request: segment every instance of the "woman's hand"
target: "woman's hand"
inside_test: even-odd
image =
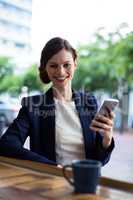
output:
[[[64,167],[62,165],[58,164],[57,167],[62,169]]]
[[[115,123],[113,123],[115,115],[113,112],[110,112],[110,116],[108,117],[106,117],[102,115],[96,115],[96,116],[92,121],[90,128],[95,131],[97,132],[101,132],[103,135],[103,147],[108,148],[110,146],[113,134],[113,124]]]

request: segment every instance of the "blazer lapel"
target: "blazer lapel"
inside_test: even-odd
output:
[[[91,115],[89,113],[89,108],[87,108],[86,104],[85,106],[86,100],[84,94],[79,92],[73,91],[73,98],[75,102],[77,111],[78,111],[79,117],[81,124],[81,128],[82,126],[84,140],[85,148],[86,157],[91,157],[93,150],[93,145],[92,145],[94,140],[93,139],[94,135],[93,131],[89,128],[92,118],[91,120]]]
[[[44,96],[44,100],[42,106],[41,104],[40,108],[42,115],[40,116],[40,120],[41,142],[42,152],[44,152],[45,156],[46,156],[51,160],[56,161],[55,148],[55,106],[53,98],[53,92],[51,87],[46,93]]]

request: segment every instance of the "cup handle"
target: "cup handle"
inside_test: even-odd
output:
[[[67,176],[66,171],[67,168],[72,169],[72,166],[70,165],[67,165],[63,166],[63,174],[67,181],[73,186],[74,184],[73,178],[72,180],[71,178]]]

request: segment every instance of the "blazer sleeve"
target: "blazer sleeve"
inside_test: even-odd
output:
[[[105,165],[110,159],[111,154],[113,149],[114,149],[115,143],[114,144],[114,139],[113,137],[110,145],[108,148],[104,148],[102,144],[103,136],[101,133],[97,132],[94,132],[93,130],[94,146],[94,153],[93,155],[94,159],[98,160],[102,162],[102,165]],[[96,113],[97,113],[98,107],[97,101],[95,97],[95,96],[92,95],[90,99],[90,97],[88,98],[89,100],[88,105],[89,105],[88,109],[90,110],[94,109],[93,110],[91,117],[91,121],[94,118]]]
[[[95,159],[100,160],[102,163],[102,165],[105,165],[110,159],[112,151],[114,148],[114,139],[113,137],[110,145],[108,148],[104,148],[102,144],[103,136],[99,133],[97,131],[95,141]]]
[[[30,130],[30,122],[27,113],[26,107],[22,106],[17,117],[4,134],[0,139],[0,156],[12,157],[20,159],[29,160],[45,163],[50,164],[56,165],[56,163],[52,161],[47,159],[46,157],[42,156],[37,153],[33,152],[30,150],[24,148],[23,146],[25,141],[29,134]]]

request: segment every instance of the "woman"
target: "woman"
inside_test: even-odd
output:
[[[87,93],[72,90],[71,82],[77,67],[77,55],[75,49],[66,40],[57,37],[48,41],[42,51],[39,70],[41,80],[45,83],[52,82],[52,86],[45,94],[24,98],[22,102],[22,107],[17,117],[0,140],[0,155],[30,160],[57,165],[59,164],[63,165],[68,164],[74,159],[96,159],[101,161],[103,165],[107,163],[114,147],[114,142],[112,136],[114,113],[110,113],[110,117],[98,116],[94,117],[97,111],[97,103],[95,97]],[[30,150],[25,149],[23,145],[28,135],[30,138]]]

